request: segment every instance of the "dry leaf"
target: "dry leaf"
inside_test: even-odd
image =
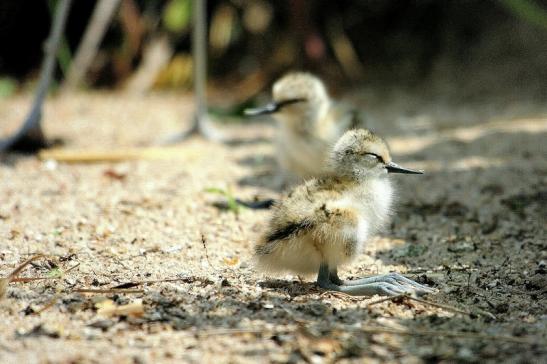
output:
[[[122,181],[126,179],[127,174],[123,173],[121,173],[113,169],[106,169],[103,173],[104,176],[114,180]]]
[[[234,266],[238,264],[239,262],[239,258],[237,256],[233,256],[235,257],[229,258],[225,257],[223,260],[226,265],[230,266]]]
[[[16,229],[12,229],[11,231],[10,229],[10,235],[8,237],[9,240],[13,240],[19,236],[21,235],[21,233],[20,231]]]
[[[97,309],[97,314],[105,317],[122,316],[141,317],[144,313],[144,309],[141,298],[136,300],[126,305],[117,305],[111,300],[105,300],[96,304]]]

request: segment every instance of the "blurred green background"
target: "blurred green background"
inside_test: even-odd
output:
[[[420,85],[462,88],[470,94],[504,90],[539,98],[546,96],[547,64],[547,4],[537,0],[440,1],[426,0],[316,1],[294,0],[213,0],[207,2],[208,54],[209,87],[221,93],[227,90],[237,99],[245,100],[266,89],[276,77],[290,69],[303,69],[317,73],[328,80],[335,92],[356,85]],[[104,88],[143,92],[168,89],[188,90],[192,84],[191,38],[192,0],[122,0],[111,20],[107,22],[106,33],[80,85],[84,88]],[[36,79],[43,54],[43,44],[48,35],[56,0],[1,0],[0,8],[0,98],[22,91]],[[98,0],[76,0],[72,5],[55,76],[58,83],[65,78]]]

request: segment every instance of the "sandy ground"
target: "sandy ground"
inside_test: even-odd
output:
[[[268,217],[268,211],[241,209],[238,214],[214,207],[223,197],[205,190],[218,187],[246,199],[280,196],[272,187],[275,173],[271,124],[234,125],[226,129],[241,140],[226,146],[197,139],[187,141],[171,159],[94,164],[58,164],[23,155],[2,155],[0,167],[0,272],[5,275],[35,253],[49,254],[26,268],[20,276],[50,278],[38,281],[11,283],[0,303],[0,363],[31,363],[294,362],[453,362],[547,362],[547,200],[547,104],[503,99],[455,103],[402,92],[373,93],[364,91],[352,97],[369,111],[374,129],[388,139],[398,163],[427,170],[426,176],[396,176],[399,193],[398,212],[388,230],[371,241],[364,256],[340,272],[348,278],[396,270],[439,289],[425,300],[450,306],[443,308],[405,298],[372,304],[383,297],[352,298],[319,290],[310,279],[288,276],[269,279],[256,273],[250,263],[252,245]],[[139,99],[116,94],[83,94],[49,100],[44,116],[47,135],[65,140],[67,148],[114,147],[152,144],[180,129],[180,124],[191,116],[190,97],[158,94]],[[24,118],[30,98],[0,99],[0,119],[3,126]],[[131,281],[135,293],[77,293],[78,288],[104,290]]]

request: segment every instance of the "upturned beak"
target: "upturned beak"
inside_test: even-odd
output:
[[[272,114],[277,112],[284,107],[288,105],[300,102],[306,101],[306,99],[300,98],[290,99],[282,101],[277,102],[273,101],[261,107],[253,108],[249,108],[244,110],[244,115],[249,116],[255,116],[267,114]]]
[[[425,172],[421,170],[414,170],[405,168],[400,166],[393,162],[390,162],[386,164],[386,168],[388,172],[388,173],[392,173],[413,174],[422,174]]]

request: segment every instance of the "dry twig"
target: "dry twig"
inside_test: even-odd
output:
[[[44,279],[46,278],[17,278],[17,275],[27,266],[33,261],[45,256],[42,254],[37,254],[28,259],[22,263],[11,272],[8,276],[4,278],[0,278],[0,299],[3,298],[7,291],[7,287],[10,282],[27,282],[33,280]]]
[[[194,156],[193,152],[179,147],[151,147],[147,148],[135,148],[105,149],[57,149],[43,150],[38,153],[41,160],[53,160],[66,163],[91,163],[118,162],[130,160],[146,160],[169,159],[183,159]]]
[[[72,290],[73,292],[80,293],[102,294],[116,294],[120,293],[131,294],[137,294],[144,293],[145,291],[141,289],[117,289],[113,288],[109,289],[94,289],[82,288],[80,289],[76,289]]]
[[[455,307],[426,300],[414,297],[408,294],[402,294],[394,296],[383,298],[368,304],[367,307],[388,301],[392,302],[397,300],[401,298],[421,303],[427,305],[435,307],[448,311],[469,316],[473,314],[472,312],[462,310]],[[486,311],[481,310],[479,313],[488,316],[493,319],[497,319],[494,315]]]
[[[204,248],[205,254],[206,259],[210,267],[214,269],[213,265],[211,263],[209,258],[208,251],[206,243],[206,238],[204,234],[202,232],[201,237],[201,241]]]
[[[232,329],[226,328],[228,329],[217,329],[199,332],[195,334],[201,337],[208,336],[215,336],[230,335],[253,334],[259,334],[265,332],[265,330],[261,329]]]
[[[390,301],[392,302],[404,297],[408,297],[410,295],[406,294],[399,294],[399,295],[387,297],[378,300],[367,304],[367,307],[381,303],[388,301]]]
[[[40,309],[39,310],[34,312],[33,315],[38,315],[45,311],[46,310],[52,307],[56,304],[60,297],[60,295],[55,295],[51,300]]]
[[[413,301],[421,303],[427,305],[443,309],[447,311],[448,311],[465,315],[470,315],[471,313],[470,312],[461,310],[455,307],[450,306],[421,299],[410,296],[406,296],[405,298]]]
[[[63,275],[64,274],[65,274],[73,270],[79,266],[81,264],[79,263],[76,264],[68,269],[64,271]]]
[[[324,296],[329,295],[339,298],[345,299],[349,299],[353,301],[361,301],[367,298],[363,296],[353,296],[343,292],[327,290],[321,293],[320,296]],[[305,281],[299,277],[300,283],[302,283]]]
[[[142,285],[154,284],[155,283],[174,282],[185,281],[189,279],[187,278],[171,278],[167,279],[153,280],[140,281],[128,282],[117,285],[111,288],[116,289],[125,289],[134,287]]]
[[[58,279],[58,277],[15,277],[9,282],[12,283],[18,282],[22,283],[26,283],[34,281],[45,280],[49,280]]]

